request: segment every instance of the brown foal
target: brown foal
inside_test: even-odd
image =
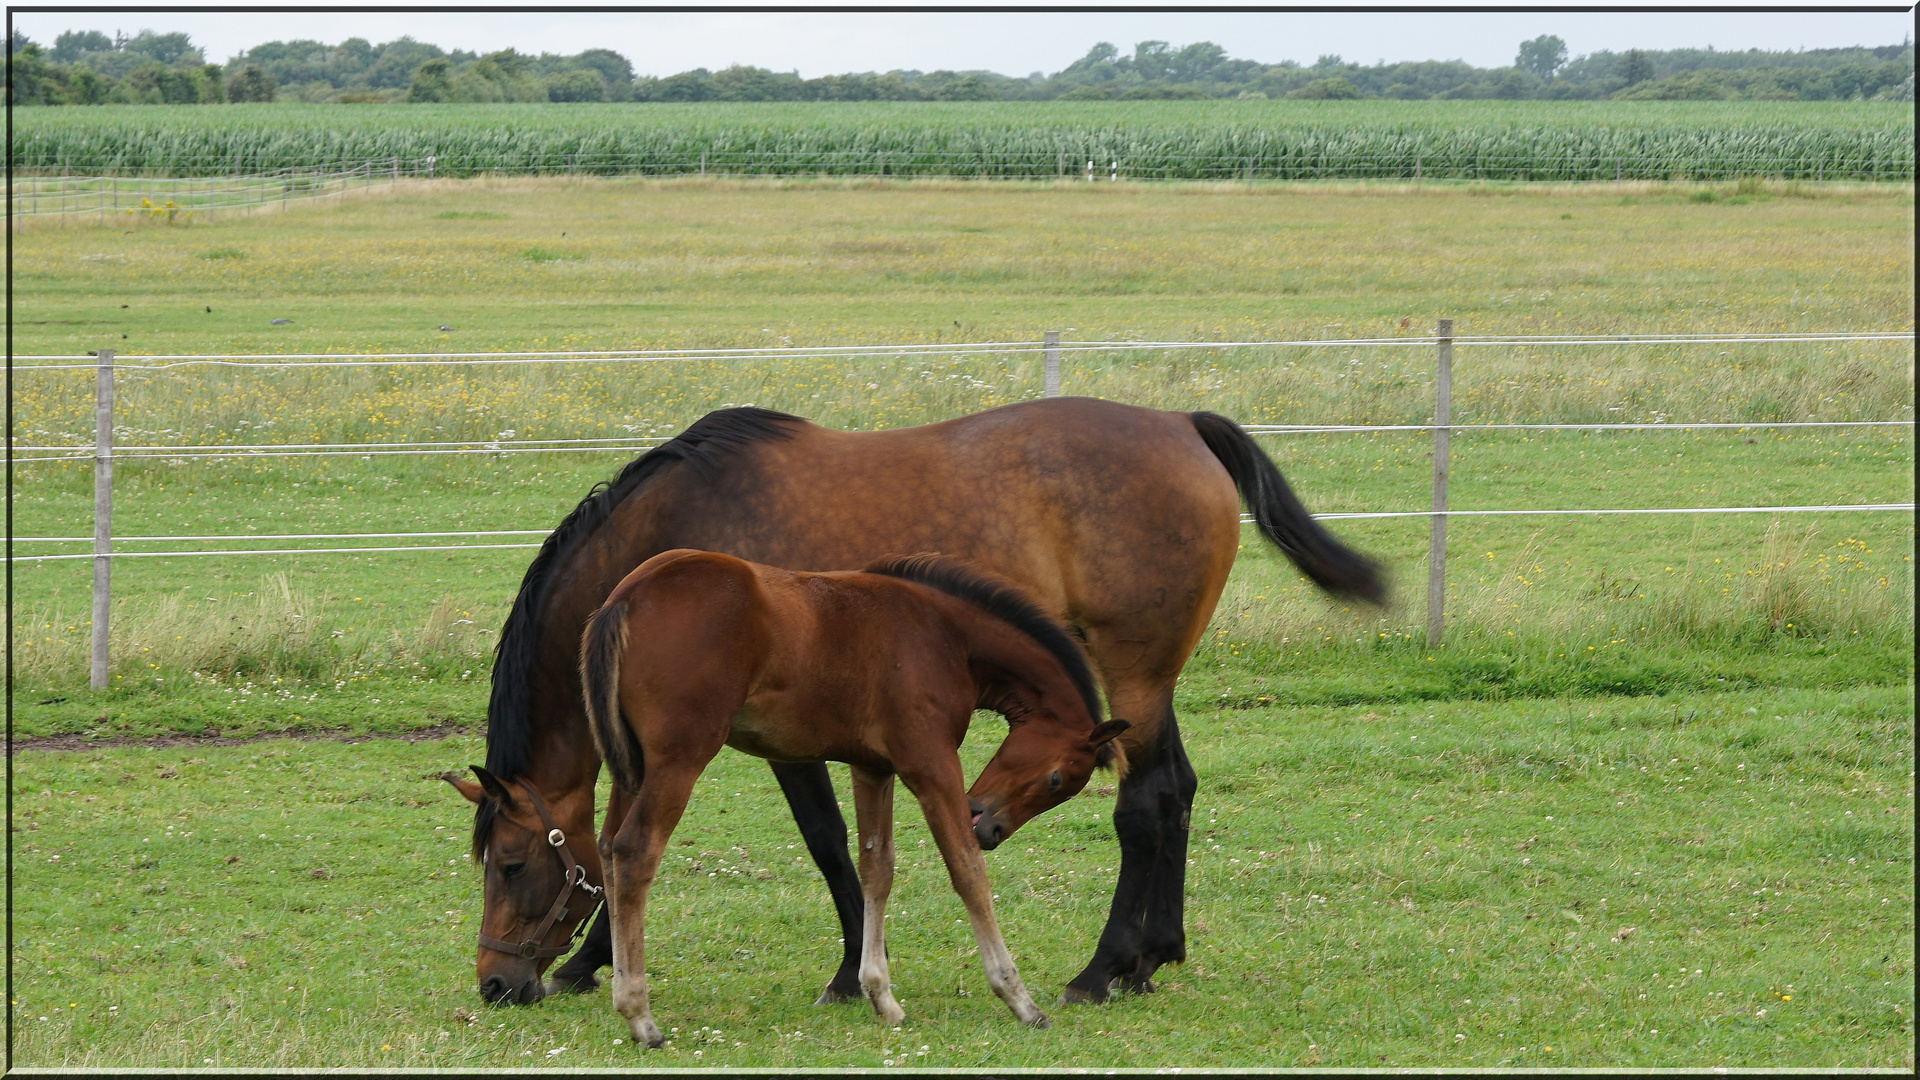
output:
[[[861,572],[797,573],[710,552],[677,549],[653,556],[626,577],[588,621],[581,643],[582,690],[594,739],[616,783],[632,796],[632,806],[605,850],[613,945],[613,1001],[636,1040],[658,1047],[665,1039],[650,1013],[643,956],[645,904],[663,852],[703,768],[725,745],[773,761],[841,761],[851,766],[859,839],[859,873],[865,905],[859,979],[877,1015],[891,1025],[905,1018],[890,990],[883,917],[893,877],[892,800],[895,774],[915,795],[971,921],[989,984],[1020,1020],[1034,1027],[1048,1024],[1024,987],[997,927],[981,848],[1011,835],[1023,822],[1080,792],[1096,764],[1124,764],[1113,738],[1130,725],[1123,720],[1102,721],[1091,668],[1065,630],[1014,589],[941,556],[886,559]],[[1001,712],[1011,722],[1008,736],[969,792],[958,753],[976,707]]]

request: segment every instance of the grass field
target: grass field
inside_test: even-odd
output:
[[[683,1064],[1481,1064],[1912,1064],[1912,516],[1905,513],[1778,517],[1454,520],[1446,646],[1421,641],[1424,521],[1341,522],[1341,535],[1390,564],[1401,599],[1383,614],[1328,606],[1253,535],[1179,697],[1220,848],[1195,853],[1193,958],[1155,998],[1056,1013],[1053,1033],[1021,1032],[982,986],[935,866],[906,864],[893,951],[910,1027],[885,1033],[857,1011],[807,1007],[836,947],[823,899],[759,766],[730,754],[713,774],[756,824],[731,837],[717,801],[695,806],[683,928],[663,930],[658,1004]],[[437,184],[211,225],[31,228],[16,238],[15,350],[31,353],[593,348],[1003,340],[1418,336],[1443,314],[1465,333],[1912,329],[1912,193],[1908,189],[1634,185],[1597,188],[500,181]],[[476,1009],[470,970],[477,883],[457,860],[465,805],[424,774],[480,759],[471,740],[31,752],[18,760],[22,862],[20,1064],[491,1064],[625,1061],[605,995],[498,1014]],[[488,650],[530,551],[118,561],[114,688],[85,690],[86,562],[15,567],[16,732],[27,735],[407,729],[482,722]],[[754,401],[850,428],[914,423],[1038,395],[1032,355],[973,358],[307,374],[195,370],[122,377],[119,438],[128,444],[666,435],[713,406]],[[326,458],[119,466],[115,532],[142,535],[548,528],[622,455],[430,459]],[[1802,504],[1911,500],[1914,439],[1904,430],[1458,436],[1452,498],[1457,508]],[[1458,350],[1455,421],[1911,419],[1910,345]],[[1430,407],[1430,349],[1069,354],[1066,390],[1269,423],[1423,423]],[[1112,877],[1105,799],[1084,795],[992,864],[1027,983],[1054,992],[1085,959]],[[1429,465],[1421,436],[1272,437],[1268,449],[1314,511],[1423,509]],[[16,441],[91,443],[91,375],[16,373]],[[25,536],[89,533],[92,482],[85,465],[18,466],[15,527]],[[424,891],[396,894],[394,864]]]
[[[1023,1030],[984,985],[965,925],[911,801],[903,804],[889,946],[906,1025],[881,1028],[864,1006],[810,1006],[840,950],[826,898],[762,766],[725,754],[701,781],[653,900],[649,960],[656,1015],[673,1034],[667,1050],[639,1055],[602,992],[521,1009],[481,1008],[472,984],[479,882],[465,859],[468,805],[429,774],[482,756],[476,737],[421,744],[301,742],[22,755],[16,765],[17,1064],[48,1066],[722,1066],[1746,1066],[1911,1066],[1913,1059],[1912,738],[1908,687],[1357,708],[1189,710],[1184,728],[1200,778],[1189,882],[1190,963],[1164,973],[1157,995],[1093,1007],[1054,1007],[1105,915],[1115,850],[1106,800],[1091,788],[989,856],[1009,947],[1055,1027]],[[967,746],[970,771],[992,750],[998,720],[982,718]]]
[[[14,160],[23,168],[232,175],[328,162],[434,158],[440,176],[486,172],[729,173],[1013,177],[1080,176],[1087,159],[1136,179],[1449,178],[1538,180],[1782,178],[1912,180],[1913,111],[1910,105],[1870,102],[1792,102],[1212,101],[1200,102],[605,104],[341,107],[280,104],[187,109],[25,107],[14,111]]]

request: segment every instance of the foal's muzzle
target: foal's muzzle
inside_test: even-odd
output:
[[[978,803],[972,803],[973,830],[980,848],[984,851],[991,851],[1003,841],[1008,833],[1003,815],[996,809],[989,809]]]

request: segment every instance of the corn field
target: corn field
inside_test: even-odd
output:
[[[14,166],[36,172],[209,176],[396,161],[439,177],[507,173],[919,176],[1022,179],[1253,180],[1337,179],[1546,181],[1783,179],[1912,181],[1914,174],[1913,109],[1898,103],[1324,102],[1221,101],[1128,103],[848,103],[572,105],[102,107],[15,109]]]

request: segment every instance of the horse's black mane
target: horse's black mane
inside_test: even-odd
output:
[[[508,784],[528,769],[532,730],[531,683],[539,646],[539,620],[550,580],[576,543],[606,521],[616,507],[650,477],[676,462],[689,462],[706,471],[719,469],[722,457],[754,442],[792,437],[792,426],[802,418],[766,409],[747,407],[715,411],[703,416],[676,437],[629,462],[613,480],[596,485],[546,539],[527,570],[496,647],[489,704],[486,769]],[[491,818],[483,804],[481,818]],[[476,820],[476,839],[482,835]]]
[[[1084,654],[1065,629],[1011,584],[987,576],[960,562],[937,553],[886,558],[864,568],[868,572],[914,581],[954,596],[1011,625],[1035,641],[1060,663],[1082,698],[1096,725],[1102,717],[1094,676]]]

